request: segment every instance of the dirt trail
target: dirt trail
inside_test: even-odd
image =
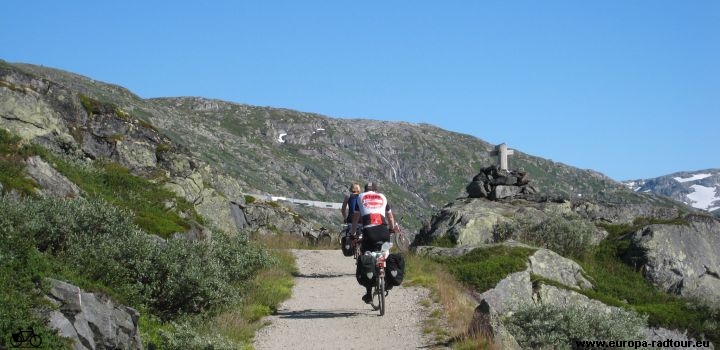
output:
[[[406,349],[431,348],[431,340],[422,335],[422,322],[426,315],[426,309],[419,304],[421,300],[428,298],[428,291],[422,288],[401,286],[393,288],[386,300],[387,305],[385,316],[380,317],[378,312],[362,301],[361,297],[365,289],[357,283],[354,275],[355,269],[355,260],[351,257],[344,257],[339,250],[293,250],[299,271],[293,290],[293,296],[279,307],[277,314],[266,318],[270,325],[260,330],[256,336],[254,345],[255,349]]]

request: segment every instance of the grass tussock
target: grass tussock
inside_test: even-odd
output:
[[[331,239],[328,235],[322,239],[317,239],[300,236],[296,234],[280,232],[279,231],[271,234],[252,234],[250,238],[263,246],[269,249],[279,250],[296,249],[314,250],[317,249],[323,250],[340,248],[340,242],[336,239]]]
[[[447,267],[448,271],[459,281],[469,286],[478,292],[483,292],[494,287],[497,283],[511,273],[522,271],[527,267],[527,260],[535,251],[534,249],[519,247],[495,246],[492,247],[475,249],[469,253],[459,257],[441,257],[435,258],[436,261]]]
[[[435,342],[442,343],[454,343],[455,347],[462,346],[466,349],[491,349],[486,339],[478,339],[469,337],[467,330],[473,315],[476,303],[467,296],[467,287],[457,281],[444,265],[429,258],[412,254],[406,254],[406,279],[403,285],[424,287],[430,290],[431,300],[422,300],[420,304],[431,309],[434,305],[440,305],[441,309],[430,310],[428,318],[423,327],[423,332],[433,334]]]
[[[293,256],[288,251],[275,251],[277,265],[258,273],[248,287],[248,293],[240,304],[217,315],[204,327],[203,331],[209,333],[216,332],[238,343],[247,345],[251,344],[256,331],[265,325],[262,321],[263,318],[276,312],[279,304],[291,296],[293,284],[293,274],[297,271]]]

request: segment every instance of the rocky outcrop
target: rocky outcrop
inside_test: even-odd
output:
[[[244,219],[247,225],[246,230],[253,233],[264,234],[289,233],[310,238],[317,238],[320,233],[313,225],[292,211],[273,202],[258,201],[250,204],[236,203],[243,213]]]
[[[572,211],[589,220],[599,223],[622,224],[630,224],[637,218],[654,218],[660,220],[670,220],[676,218],[683,213],[679,207],[658,206],[649,204],[615,203],[603,203],[580,200],[572,202]]]
[[[449,236],[450,240],[458,245],[471,245],[498,242],[495,234],[497,226],[510,222],[520,216],[533,219],[539,222],[550,214],[565,213],[571,213],[571,204],[567,202],[536,202],[518,199],[510,203],[489,200],[484,198],[470,199],[459,199],[447,205],[434,215],[431,221],[431,225],[422,229],[415,238],[414,245],[426,245],[443,236]]]
[[[573,307],[585,309],[589,312],[619,317],[626,313],[623,309],[605,304],[601,302],[587,297],[571,289],[558,287],[541,283],[532,283],[530,279],[530,270],[512,274],[502,280],[492,289],[474,296],[480,305],[489,304],[487,308],[495,312],[489,314],[493,324],[501,323],[504,317],[508,317],[516,310],[524,305],[531,304],[546,304],[564,307]],[[645,327],[643,333],[647,336],[646,340],[661,340],[672,339],[679,342],[690,341],[694,343],[695,339],[680,331],[654,327]],[[493,330],[498,330],[496,337],[503,340],[504,344],[508,344],[509,335],[504,327],[494,326]],[[501,343],[496,342],[497,348],[504,348]],[[710,348],[714,349],[711,343]]]
[[[583,269],[575,262],[546,249],[539,249],[528,258],[526,270],[510,274],[496,284],[494,288],[472,295],[479,304],[467,331],[472,334],[480,334],[491,340],[498,349],[519,349],[520,347],[502,323],[503,318],[508,317],[516,310],[528,304],[546,304],[564,307],[577,307],[586,309],[592,312],[610,315],[621,315],[624,311],[620,308],[607,305],[597,300],[591,299],[577,291],[594,288],[592,282],[585,278]],[[461,256],[475,249],[496,246],[492,245],[477,245],[452,248],[421,246],[414,248],[417,254],[431,256]],[[682,332],[663,328],[645,327],[644,332],[649,340],[660,340],[671,339],[679,341],[694,340]],[[510,241],[500,244],[505,246],[533,248],[517,242]],[[551,285],[543,281],[552,281]]]
[[[708,216],[690,215],[685,218],[685,223],[648,225],[633,234],[626,237],[630,242],[630,250],[639,253],[643,269],[646,279],[662,290],[688,297],[700,299],[711,305],[720,305],[720,219]]]
[[[493,243],[498,240],[494,235],[497,226],[522,218],[539,222],[551,215],[573,215],[595,224],[632,224],[637,218],[665,221],[676,219],[686,213],[679,207],[656,206],[648,204],[592,202],[583,199],[565,200],[531,196],[525,198],[513,198],[509,200],[492,201],[487,198],[476,198],[458,199],[449,203],[432,217],[430,224],[422,229],[416,237],[415,245],[426,245],[441,237],[448,236],[450,240],[458,245],[469,245],[485,243]],[[596,244],[608,234],[599,228],[593,235],[592,243]]]
[[[58,280],[50,279],[51,289],[47,299],[58,308],[49,312],[47,316],[49,327],[57,330],[62,337],[72,339],[74,350],[97,349],[143,349],[138,326],[139,314],[135,309],[118,304],[103,295],[85,292],[76,286]]]
[[[584,270],[575,262],[569,259],[564,258],[558,254],[550,250],[544,249],[538,249],[533,255],[529,257],[528,266],[528,271],[532,274],[540,276],[547,279],[555,281],[567,286],[580,289],[592,289],[593,284],[583,276]]]
[[[519,349],[520,347],[502,323],[503,318],[507,317],[524,305],[541,303],[564,307],[578,307],[594,312],[610,315],[616,314],[621,315],[622,309],[607,305],[577,292],[580,289],[591,289],[594,285],[584,277],[582,268],[573,261],[562,257],[547,249],[539,249],[528,258],[528,266],[526,270],[510,274],[496,284],[494,288],[483,292],[472,294],[479,304],[476,309],[468,330],[472,334],[482,334],[486,339],[491,339],[497,348],[506,349]],[[417,253],[433,256],[457,256],[462,255],[476,248],[487,247],[492,245],[479,245],[472,247],[450,248],[426,247],[416,247]],[[676,330],[649,327],[644,330],[648,340],[660,340],[671,339],[679,341],[695,340]],[[533,274],[561,286],[550,285],[541,281],[533,282]],[[525,245],[514,242],[507,242],[502,245],[528,247]]]
[[[40,187],[39,194],[44,197],[67,198],[76,198],[81,196],[82,191],[73,183],[61,174],[41,158],[36,155],[27,159],[26,164],[26,171],[29,177],[33,179]]]
[[[218,176],[201,161],[192,157],[189,151],[176,144],[150,124],[135,117],[116,105],[91,99],[54,82],[40,78],[0,65],[0,125],[25,141],[39,143],[53,151],[76,159],[113,161],[130,170],[133,174],[152,179],[166,178],[169,189],[195,205],[197,212],[204,216],[213,227],[231,233],[237,232],[230,210],[230,201],[225,195],[209,185],[217,181]],[[76,197],[80,195],[80,190],[39,158],[35,157],[28,161],[28,174],[42,186],[41,195],[51,195],[63,197]],[[223,188],[237,188],[228,177],[222,177]]]

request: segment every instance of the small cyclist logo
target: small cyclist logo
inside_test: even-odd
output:
[[[28,327],[28,330],[24,330],[19,327],[19,332],[11,334],[10,342],[13,348],[28,348],[33,347],[38,348],[42,343],[42,339],[39,335],[35,333],[32,327]],[[30,345],[23,345],[27,342]]]

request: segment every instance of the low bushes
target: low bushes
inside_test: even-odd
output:
[[[494,238],[497,242],[512,239],[536,246],[552,250],[564,256],[581,257],[591,246],[592,239],[596,229],[594,225],[574,214],[566,213],[551,213],[546,217],[540,220],[527,216],[520,215],[513,220],[499,225],[495,227]]]
[[[518,309],[503,322],[521,346],[528,349],[571,349],[576,347],[575,341],[588,341],[599,340],[603,341],[616,340],[636,340],[645,338],[642,331],[646,324],[647,316],[642,316],[634,312],[615,309],[608,313],[576,306],[556,306],[548,304],[528,304]]]
[[[165,321],[184,314],[195,314],[237,301],[240,297],[240,285],[248,281],[257,270],[272,263],[273,259],[263,250],[243,237],[218,234],[210,241],[194,242],[182,239],[163,241],[152,239],[133,223],[133,217],[128,211],[116,208],[102,200],[32,200],[1,197],[0,210],[3,214],[2,226],[4,235],[24,243],[13,247],[5,246],[3,256],[18,256],[28,259],[37,254],[58,260],[63,266],[84,279],[96,282],[109,288],[124,302],[136,308],[147,308]],[[37,275],[39,279],[50,272],[46,269]]]

